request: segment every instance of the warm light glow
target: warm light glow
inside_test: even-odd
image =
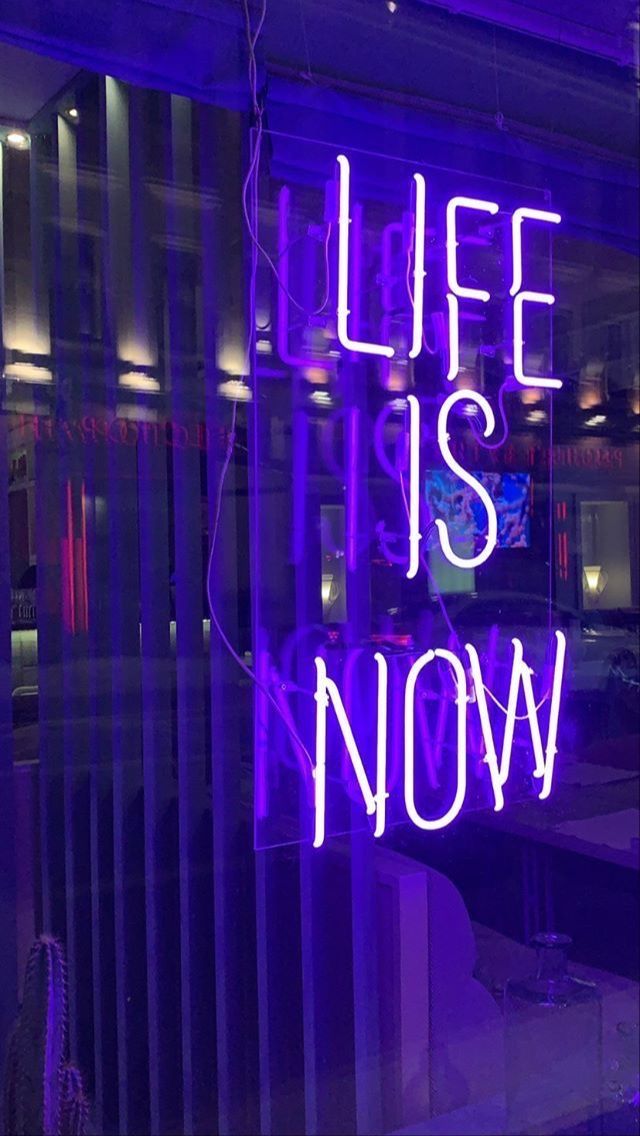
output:
[[[586,589],[589,594],[593,596],[598,596],[603,589],[601,585],[602,568],[601,565],[584,566],[584,573]]]
[[[561,380],[552,377],[534,376],[527,376],[524,371],[523,307],[524,303],[552,306],[555,302],[555,297],[551,294],[523,291],[514,296],[513,307],[514,339],[514,352],[513,365],[515,378],[523,386],[560,389],[563,385]]]
[[[21,131],[13,130],[6,135],[7,144],[14,149],[26,149],[29,144],[29,139],[28,135]]]
[[[232,378],[248,373],[245,346],[229,334],[226,338],[223,333],[217,351],[217,363],[219,368]]]
[[[350,351],[392,358],[395,350],[390,346],[351,339],[348,333],[348,318],[350,311],[348,304],[349,288],[349,226],[351,222],[349,214],[350,208],[350,166],[347,157],[341,154],[337,158],[339,169],[339,224],[337,333],[339,341],[343,347]]]
[[[414,174],[415,190],[414,262],[413,275],[413,301],[412,344],[409,354],[409,358],[415,358],[421,353],[423,334],[424,281],[425,273],[424,267],[425,237],[426,185],[424,177],[420,174]]]
[[[32,383],[48,383],[52,381],[52,373],[50,369],[46,367],[20,361],[6,364],[3,371],[4,378],[8,380]]]
[[[323,406],[328,407],[332,406],[332,399],[328,391],[324,390],[315,390],[309,394],[310,401],[319,406]]]
[[[322,575],[321,592],[321,596],[323,605],[327,605],[336,598],[337,593],[337,589],[334,583],[334,579],[332,574]]]
[[[120,374],[118,381],[119,385],[128,389],[137,390],[141,392],[158,392],[160,389],[160,382],[155,378],[142,371],[131,370]]]
[[[220,396],[233,401],[251,401],[252,397],[252,392],[248,385],[240,378],[226,380],[217,385],[217,392]]]
[[[446,523],[438,517],[435,522],[444,556],[453,566],[470,569],[477,567],[485,562],[491,555],[497,543],[497,515],[494,503],[484,486],[457,462],[451,453],[449,446],[450,436],[447,429],[449,415],[454,406],[461,401],[473,401],[482,411],[485,419],[484,436],[488,437],[495,431],[495,418],[489,402],[480,393],[473,391],[454,391],[444,402],[439,413],[437,430],[438,444],[446,465],[454,473],[463,481],[474,489],[481,501],[487,513],[487,533],[485,546],[475,557],[461,558],[454,552],[450,542]]]
[[[596,362],[591,362],[581,369],[578,386],[578,405],[583,410],[589,410],[602,405],[605,400],[605,386],[604,363]]]

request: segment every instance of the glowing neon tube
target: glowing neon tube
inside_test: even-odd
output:
[[[494,215],[499,212],[499,205],[494,202],[462,196],[454,196],[448,203],[446,209],[446,248],[449,319],[449,368],[447,377],[450,382],[459,374],[459,309],[457,297],[477,300],[486,303],[490,298],[490,293],[486,290],[460,285],[457,275],[457,211],[460,207]]]
[[[490,299],[490,293],[485,290],[460,285],[457,278],[457,249],[458,245],[456,224],[457,218],[457,209],[463,208],[495,215],[499,210],[499,205],[494,202],[462,196],[454,196],[448,203],[446,209],[446,242],[447,264],[447,279],[449,290],[458,297],[473,299],[486,302]]]
[[[562,631],[556,630],[555,634],[556,642],[556,654],[554,667],[548,729],[544,767],[534,774],[542,777],[542,785],[539,795],[539,799],[546,799],[550,795],[555,765],[555,758],[557,751],[557,736],[562,686],[566,656],[566,637]]]
[[[485,751],[484,761],[488,764],[494,798],[494,811],[501,811],[504,806],[502,767],[497,755],[488,708],[486,693],[477,650],[472,644],[466,644],[465,649],[469,658],[471,675],[473,684],[476,704],[478,708]]]
[[[456,461],[449,448],[450,435],[447,430],[449,413],[459,401],[472,401],[481,408],[485,419],[484,437],[488,437],[495,431],[495,418],[490,405],[484,396],[473,390],[459,390],[449,395],[442,405],[438,417],[437,432],[438,444],[444,460],[449,469],[476,492],[487,513],[487,533],[485,547],[475,556],[466,559],[458,556],[453,550],[449,538],[446,523],[438,517],[435,521],[443,554],[449,562],[457,567],[471,569],[483,564],[491,555],[497,543],[497,513],[493,502],[485,487]]]
[[[412,346],[409,352],[409,358],[416,358],[422,349],[423,329],[424,279],[426,274],[424,268],[425,242],[426,184],[423,175],[415,172],[414,176],[415,188],[415,206],[413,292]]]
[[[553,224],[559,224],[562,218],[558,213],[523,207],[514,210],[512,217],[512,265],[513,277],[510,292],[513,297],[522,289],[523,278],[522,251],[522,224],[527,219]]]
[[[417,574],[420,561],[420,463],[419,459],[420,447],[420,408],[418,398],[414,395],[408,395],[407,399],[410,413],[409,440],[409,564],[406,575],[408,579],[413,579]]]
[[[513,299],[513,326],[514,330],[513,357],[514,377],[523,386],[559,389],[563,386],[562,381],[553,377],[533,376],[527,376],[524,372],[523,303],[552,306],[555,302],[555,295],[543,293],[526,291],[521,291]]]
[[[437,830],[447,827],[460,812],[466,795],[466,735],[467,689],[465,672],[461,662],[452,652],[444,649],[430,650],[418,658],[411,667],[406,680],[404,713],[405,729],[405,771],[404,786],[405,804],[409,818],[421,830]],[[422,670],[437,657],[448,662],[454,671],[457,690],[457,779],[455,796],[451,805],[442,817],[427,820],[418,813],[415,803],[415,762],[414,729],[415,691],[417,680]]]
[[[316,757],[314,771],[314,793],[315,825],[313,847],[321,847],[324,842],[326,826],[326,718],[329,705],[333,707],[354,772],[363,797],[367,814],[376,816],[374,836],[380,836],[384,833],[386,821],[387,706],[388,671],[385,656],[376,652],[375,657],[378,668],[376,777],[376,794],[372,793],[366,773],[339,690],[335,682],[327,676],[326,662],[319,656],[315,658],[316,674]]]
[[[348,332],[348,318],[350,311],[348,303],[349,286],[348,281],[349,272],[350,178],[350,165],[346,156],[341,154],[336,158],[339,166],[338,276],[337,335],[342,346],[350,351],[392,358],[395,352],[391,346],[350,339]]]
[[[563,632],[555,631],[556,647],[546,744],[543,750],[539,719],[532,682],[532,671],[525,661],[522,641],[517,637],[512,640],[513,658],[501,754],[498,760],[478,653],[470,643],[465,646],[469,661],[486,753],[485,760],[489,768],[495,803],[495,811],[500,811],[504,805],[503,788],[509,777],[520,687],[523,692],[534,758],[533,775],[542,781],[539,798],[546,799],[551,791],[557,747],[557,732],[566,653],[566,638]]]
[[[374,656],[378,669],[377,722],[376,761],[376,821],[374,831],[374,837],[379,837],[384,834],[386,823],[386,803],[387,793],[386,784],[388,720],[388,670],[386,658],[377,651]]]
[[[453,381],[459,373],[460,366],[459,353],[459,306],[457,297],[452,293],[447,293],[449,336],[449,364],[447,376],[448,381]]]

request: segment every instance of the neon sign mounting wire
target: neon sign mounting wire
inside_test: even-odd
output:
[[[476,424],[474,418],[470,418],[470,425],[476,441],[483,448],[489,450],[495,450],[501,448],[507,441],[509,434],[509,426],[504,407],[504,394],[507,388],[507,382],[501,384],[498,393],[497,400],[503,427],[503,433],[501,438],[494,442],[488,442],[478,429]]]
[[[234,401],[233,406],[231,431],[217,490],[216,507],[207,568],[206,581],[207,598],[211,619],[226,649],[246,675],[265,696],[273,706],[286,728],[289,734],[309,762],[313,776],[315,776],[315,766],[309,751],[285,714],[271,691],[257,676],[252,668],[248,666],[232,645],[218,619],[211,591],[211,577],[215,550],[220,523],[223,489],[234,448],[237,411],[237,402]]]
[[[312,774],[315,778],[315,768],[313,760],[307,748],[269,688],[262,682],[236,651],[223,629],[216,612],[211,590],[211,575],[220,522],[224,484],[234,450],[238,403],[233,400],[232,421],[226,453],[218,484],[214,522],[210,545],[206,577],[207,600],[211,619],[222,642],[231,656],[251,681],[267,698],[284,724],[289,734],[309,762]],[[246,219],[250,225],[246,203],[246,192],[252,173],[256,167],[256,153],[259,157],[262,112],[257,103],[257,75],[255,55],[255,47],[266,16],[266,0],[263,0],[261,15],[256,32],[252,35],[247,0],[243,0],[246,22],[250,61],[249,70],[254,112],[257,116],[258,128],[254,152],[247,177],[243,186],[243,205]],[[255,337],[255,279],[258,244],[254,242],[251,270],[250,295],[250,322],[249,327],[250,349]],[[254,208],[257,203],[253,192]]]
[[[327,269],[327,278],[326,297],[319,308],[310,311],[297,301],[281,280],[276,264],[257,236],[257,227],[252,223],[247,202],[249,187],[258,177],[263,129],[263,109],[258,99],[257,86],[257,62],[255,49],[266,18],[267,0],[262,0],[261,12],[255,31],[252,31],[248,0],[243,0],[245,27],[249,58],[249,82],[255,126],[255,142],[248,170],[243,182],[241,196],[244,219],[251,242],[264,258],[272,271],[279,287],[286,295],[290,303],[306,316],[316,316],[321,314],[328,302],[330,291],[328,247],[331,229],[328,222],[325,244],[325,258]]]

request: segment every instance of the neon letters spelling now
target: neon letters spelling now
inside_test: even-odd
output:
[[[404,700],[404,797],[407,814],[411,822],[421,830],[434,831],[447,827],[460,813],[465,800],[467,784],[467,719],[469,703],[475,702],[477,708],[496,812],[504,807],[504,788],[509,776],[520,692],[524,699],[534,758],[533,776],[540,780],[539,799],[547,799],[552,789],[562,683],[566,653],[566,637],[559,629],[555,633],[556,648],[549,697],[549,713],[546,742],[544,746],[532,680],[532,671],[525,661],[523,645],[519,638],[512,639],[513,653],[511,675],[500,754],[488,712],[487,697],[478,650],[471,644],[465,644],[465,662],[448,649],[432,649],[419,656],[412,664],[405,681]],[[375,652],[378,677],[376,703],[376,760],[375,783],[372,788],[338,685],[329,676],[324,658],[316,656],[316,712],[314,786],[314,847],[321,847],[325,839],[327,766],[327,713],[332,708],[368,814],[375,817],[374,837],[383,835],[386,825],[388,731],[388,665],[384,654]],[[417,682],[422,671],[440,658],[452,669],[456,693],[456,785],[453,801],[441,816],[426,818],[419,813],[415,799],[415,703]]]

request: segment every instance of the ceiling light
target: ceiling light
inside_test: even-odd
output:
[[[68,117],[74,120],[79,120],[79,110],[75,107],[70,107],[67,112]]]
[[[220,396],[235,401],[249,402],[252,398],[252,391],[242,378],[229,378],[218,385],[217,391]]]
[[[320,406],[332,406],[332,400],[330,394],[326,391],[314,391],[309,396],[311,401]]]
[[[154,376],[146,373],[146,371],[131,369],[120,374],[118,380],[119,385],[130,389],[144,392],[148,391],[152,392],[160,390],[160,383]]]
[[[408,403],[406,399],[402,398],[396,398],[391,401],[389,405],[391,410],[396,413],[403,413],[407,409]]]
[[[26,149],[29,145],[29,138],[27,134],[21,131],[16,130],[12,130],[6,134],[6,141],[9,146],[15,149]]]
[[[547,418],[546,412],[542,409],[532,409],[526,416],[527,421],[534,424],[546,422]]]
[[[44,366],[38,365],[28,361],[20,360],[18,361],[10,362],[5,365],[3,372],[3,377],[7,380],[13,380],[32,383],[49,382],[52,380],[52,373],[50,369]]]
[[[388,10],[391,14],[395,14],[398,8],[398,4],[397,4],[396,0],[386,0],[386,6]]]

